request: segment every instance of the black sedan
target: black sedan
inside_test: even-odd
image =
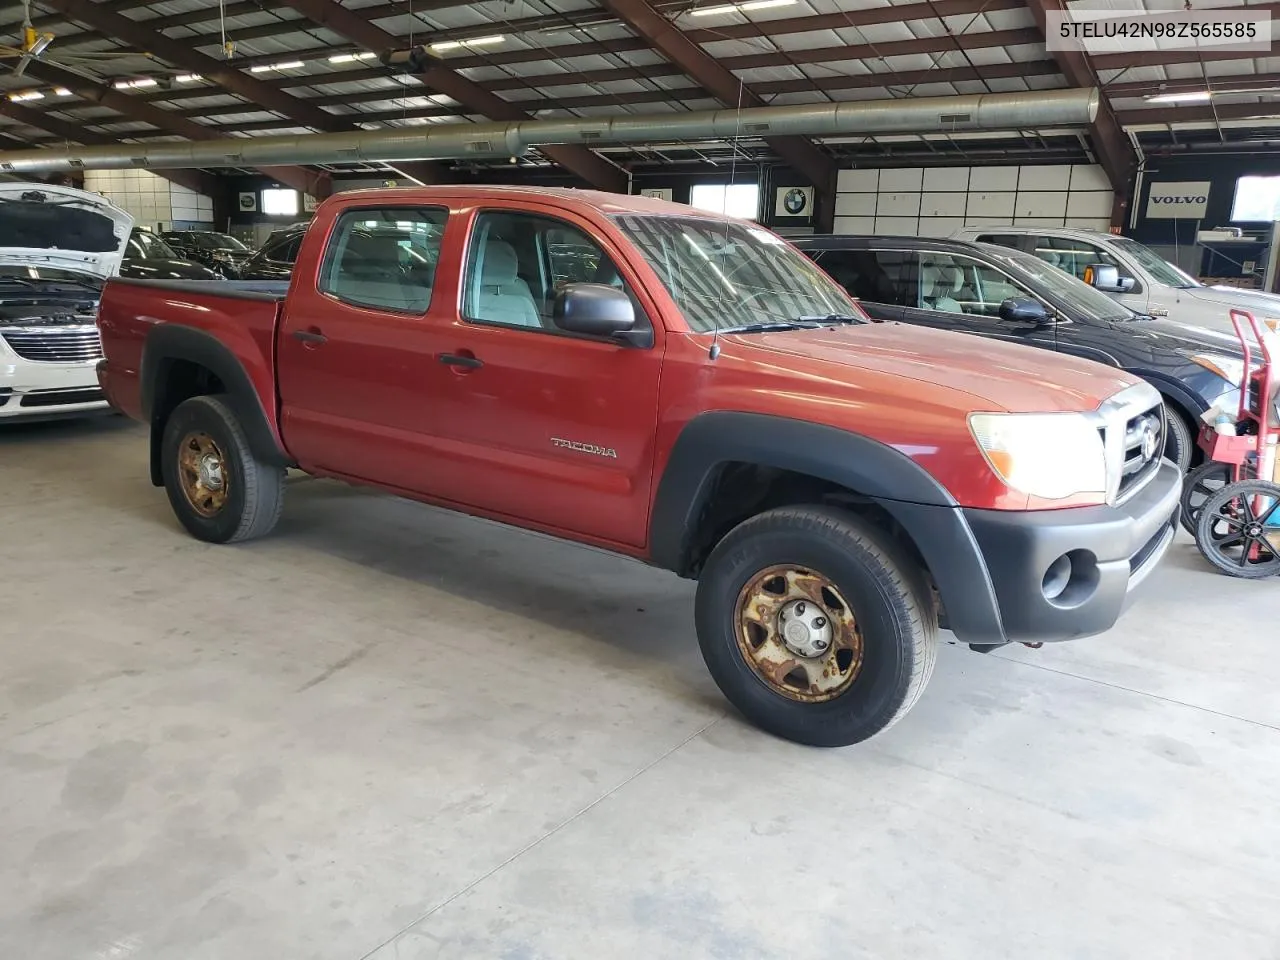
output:
[[[260,249],[239,266],[238,278],[244,280],[289,280],[308,223],[301,223],[273,231]]]
[[[199,263],[181,258],[173,249],[157,236],[145,230],[133,228],[126,246],[120,270],[121,277],[150,280],[199,280],[220,279],[222,275]]]
[[[916,238],[827,236],[798,239],[793,243],[853,295],[874,320],[902,322],[980,335],[1062,352],[1119,367],[1153,384],[1164,397],[1168,418],[1166,456],[1186,471],[1199,454],[1194,442],[1200,415],[1216,404],[1235,411],[1243,368],[1242,352],[1234,338],[1216,332],[1140,315],[1072,276],[1028,254],[1006,248],[963,241]]]
[[[252,251],[240,241],[228,234],[212,231],[166,231],[160,235],[168,244],[186,257],[201,263],[226,277],[235,278],[239,276],[239,267],[252,256]]]

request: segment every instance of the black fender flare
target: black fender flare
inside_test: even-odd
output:
[[[150,451],[150,468],[153,485],[162,486],[160,451],[164,425],[162,411],[167,413],[168,407],[163,391],[168,379],[168,371],[174,361],[187,361],[209,370],[224,386],[227,392],[221,396],[233,409],[256,457],[265,462],[288,467],[290,460],[278,441],[256,390],[243,366],[231,351],[212,334],[190,327],[163,324],[155,327],[148,335],[142,355],[140,375],[141,406],[144,416],[151,426]]]
[[[684,427],[674,445],[655,494],[650,523],[650,562],[683,576],[690,576],[694,536],[723,464],[738,462],[782,469],[837,484],[878,504],[902,526],[929,568],[946,610],[948,626],[971,642],[1001,643],[1004,639],[998,603],[985,560],[957,502],[945,488],[910,458],[879,441],[839,428],[768,415],[733,412],[715,412],[698,415]]]

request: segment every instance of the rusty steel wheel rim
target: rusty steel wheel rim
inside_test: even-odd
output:
[[[179,473],[182,490],[191,507],[201,516],[209,518],[217,515],[225,506],[229,490],[229,479],[226,459],[218,445],[208,433],[194,431],[184,436],[178,448]]]
[[[739,649],[745,661],[773,691],[796,701],[815,703],[832,700],[845,692],[861,672],[864,652],[863,638],[852,609],[834,583],[822,574],[796,565],[774,565],[755,574],[740,591],[736,611],[736,633]]]

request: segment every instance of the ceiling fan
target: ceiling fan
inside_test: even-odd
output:
[[[45,61],[86,77],[93,76],[77,65],[114,58],[143,57],[151,59],[151,54],[129,51],[81,51],[57,57],[45,55],[56,38],[53,32],[40,32],[33,26],[31,18],[31,0],[22,0],[23,16],[20,47],[0,42],[0,60],[17,60],[10,71],[14,77],[21,77],[33,61]]]

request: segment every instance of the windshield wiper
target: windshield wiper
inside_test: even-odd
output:
[[[771,332],[801,329],[820,329],[825,324],[809,318],[800,318],[793,320],[774,320],[741,325],[732,327],[720,327],[718,333],[725,334]]]
[[[822,315],[804,316],[796,318],[797,321],[804,322],[813,322],[823,325],[827,325],[835,323],[852,324],[861,324],[866,322],[865,318],[857,316],[837,314]]]
[[[37,286],[36,282],[28,278],[13,276],[0,276],[0,284],[14,284],[31,287]]]

